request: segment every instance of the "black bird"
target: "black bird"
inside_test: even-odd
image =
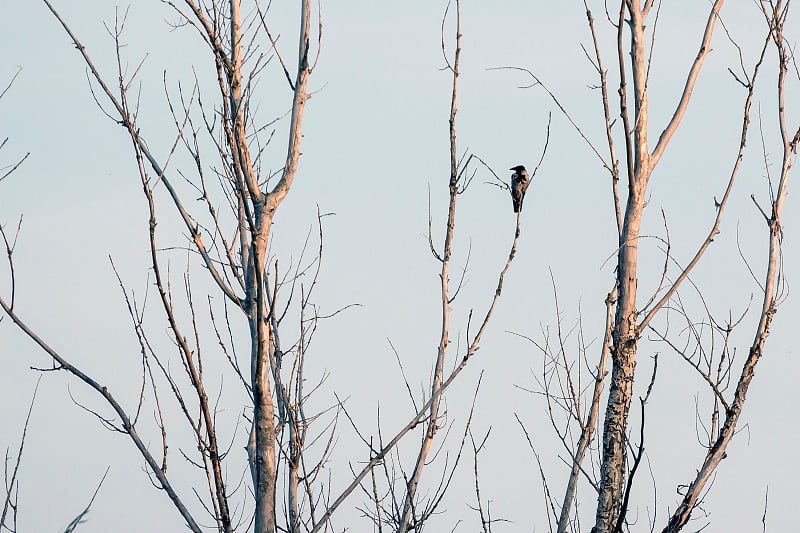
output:
[[[514,213],[519,213],[522,208],[523,199],[530,182],[528,174],[524,166],[522,164],[511,168],[514,172],[511,178],[511,185],[510,187],[513,204]]]

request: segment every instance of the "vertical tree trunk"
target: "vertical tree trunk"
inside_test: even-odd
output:
[[[277,381],[279,371],[272,352],[275,332],[268,319],[270,312],[266,281],[266,252],[274,213],[289,191],[298,167],[304,110],[308,98],[307,85],[311,68],[309,64],[310,0],[301,0],[297,74],[292,88],[294,92],[286,161],[281,178],[273,190],[266,194],[260,190],[259,181],[251,164],[241,99],[242,66],[239,0],[231,0],[231,56],[233,67],[229,80],[231,91],[231,108],[234,142],[231,148],[232,155],[243,176],[247,193],[252,203],[254,225],[240,228],[242,235],[251,231],[252,247],[249,261],[243,267],[249,274],[247,281],[247,306],[252,345],[251,354],[252,387],[254,394],[254,418],[248,451],[255,492],[255,533],[274,533],[276,529],[276,447],[275,410],[270,375]]]
[[[651,154],[648,147],[648,101],[647,88],[648,64],[645,35],[645,19],[654,3],[646,1],[643,8],[641,0],[620,0],[617,42],[620,82],[620,108],[626,144],[626,156],[628,183],[628,194],[619,246],[617,272],[619,298],[613,331],[612,361],[613,367],[603,435],[603,446],[596,522],[592,532],[607,533],[617,530],[626,478],[626,430],[632,395],[637,352],[640,333],[653,314],[665,304],[665,299],[656,304],[642,323],[637,323],[636,299],[637,295],[638,243],[648,183],[654,169],[681,121],[691,98],[694,85],[710,46],[710,42],[716,20],[724,0],[716,0],[710,11],[700,48],[689,72],[679,104]],[[632,75],[634,103],[633,121],[628,117],[626,77],[629,70]],[[624,44],[624,29],[627,25],[630,36],[630,48],[626,55]],[[626,67],[627,56],[631,67]],[[670,291],[678,289],[676,283]]]
[[[449,342],[450,313],[449,270],[455,226],[456,208],[459,181],[456,136],[457,95],[461,46],[461,33],[460,0],[456,0],[456,45],[453,62],[450,69],[452,73],[452,88],[449,124],[450,158],[449,203],[446,234],[441,258],[442,266],[440,274],[441,322],[441,332],[433,378],[431,393],[432,400],[426,430],[423,436],[414,470],[408,482],[398,532],[403,533],[414,528],[414,501],[424,466],[438,428],[440,404],[441,400],[440,391],[443,382],[444,364]]]
[[[612,337],[613,341],[612,356],[613,367],[603,433],[603,447],[596,521],[593,533],[610,533],[616,529],[625,482],[626,432],[632,395],[639,335],[636,310],[638,254],[638,242],[647,184],[650,176],[649,154],[647,140],[648,115],[646,62],[645,57],[644,24],[640,2],[623,0],[620,9],[618,43],[621,109],[627,144],[628,194],[618,254],[617,279],[619,290],[619,297]],[[631,129],[627,114],[625,75],[626,70],[623,51],[622,28],[626,22],[630,30],[630,53],[634,93],[634,121]],[[625,20],[626,9],[629,17]]]
[[[255,518],[255,533],[274,533],[276,525],[275,509],[276,451],[275,412],[270,381],[270,361],[271,331],[268,325],[266,308],[265,261],[266,248],[271,220],[263,215],[263,205],[256,208],[256,219],[259,231],[254,237],[253,272],[255,297],[250,307],[251,311],[250,317],[253,360],[254,422],[255,444],[255,456],[250,458],[255,464],[255,473],[254,486],[256,507]]]
[[[603,459],[601,467],[601,480],[597,511],[595,532],[612,532],[617,521],[625,477],[625,435],[631,401],[639,334],[636,319],[638,241],[644,197],[640,194],[631,194],[626,209],[623,231],[623,243],[619,252],[618,280],[619,284],[619,299],[614,328],[612,354],[613,368],[603,434]]]

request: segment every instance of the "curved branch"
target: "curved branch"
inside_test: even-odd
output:
[[[194,519],[172,486],[158,463],[139,436],[125,410],[116,400],[109,390],[63,358],[59,353],[52,348],[27,325],[6,303],[4,299],[0,296],[0,306],[17,326],[55,361],[61,370],[65,370],[79,379],[100,394],[120,418],[125,433],[129,436],[160,484],[186,522],[188,527],[195,533],[202,533],[202,529]]]
[[[710,50],[710,44],[715,24],[718,18],[719,12],[724,4],[724,0],[716,0],[709,14],[700,48],[687,77],[681,98],[671,120],[662,133],[656,146],[651,156],[651,168],[655,167],[665,150],[682,119],[688,106],[696,81],[704,61]]]

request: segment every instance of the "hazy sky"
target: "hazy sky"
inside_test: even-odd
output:
[[[362,305],[322,324],[309,357],[313,379],[329,375],[312,405],[323,410],[339,395],[367,435],[375,432],[375,411],[380,402],[384,435],[393,434],[413,413],[389,340],[397,350],[417,398],[428,383],[439,334],[438,263],[431,257],[426,236],[430,190],[435,243],[443,234],[449,166],[447,123],[451,82],[442,57],[440,28],[445,2],[339,0],[322,4],[324,31],[319,67],[312,75],[299,173],[274,223],[272,250],[285,266],[296,262],[319,208],[325,217],[325,256],[315,300],[324,314],[352,302]],[[605,153],[597,76],[580,47],[591,47],[583,2],[464,2],[458,125],[459,150],[477,154],[505,179],[512,165],[536,166],[551,112],[550,148],[526,198],[520,247],[493,322],[476,357],[446,397],[451,449],[457,444],[480,372],[484,373],[473,430],[492,433],[481,459],[482,494],[491,500],[497,531],[545,531],[548,525],[538,469],[514,415],[524,421],[540,453],[551,490],[560,502],[567,471],[541,396],[525,390],[538,390],[544,357],[525,336],[541,344],[556,326],[555,285],[570,358],[583,367],[596,365],[603,330],[604,298],[612,286],[616,240],[609,178],[596,157],[541,88],[530,88],[526,73],[492,68],[513,65],[531,70],[549,86],[590,139]],[[0,222],[10,228],[25,214],[16,252],[17,310],[51,345],[134,407],[140,384],[140,355],[109,255],[128,289],[141,298],[148,284],[147,212],[127,133],[99,110],[89,89],[82,59],[42,2],[32,1],[0,4],[0,86],[23,69],[0,105],[1,168],[30,150],[24,166],[0,184]],[[5,319],[0,324],[0,445],[15,450],[36,379],[43,376],[21,466],[19,531],[59,531],[84,507],[107,467],[111,469],[82,531],[177,531],[183,524],[164,494],[153,488],[129,439],[110,432],[69,398],[106,412],[94,393],[64,373],[35,373],[50,362]],[[760,531],[765,491],[769,487],[767,531],[785,531],[796,523],[800,463],[792,450],[800,440],[794,417],[799,406],[794,384],[800,373],[792,336],[800,311],[791,290],[776,318],[736,436],[690,531],[712,522],[706,531]],[[684,265],[707,235],[737,151],[745,91],[727,72],[740,69],[738,53],[719,26],[685,121],[653,177],[642,234],[664,238],[666,218],[674,260]],[[733,338],[739,363],[751,343],[760,293],[747,264],[760,281],[765,269],[767,229],[749,195],[768,205],[764,163],[776,165],[781,155],[775,134],[774,54],[767,57],[756,102],[747,154],[721,232],[693,277],[710,311],[720,320],[752,308]],[[647,337],[640,348],[636,395],[645,393],[654,353],[659,353],[659,372],[647,414],[648,472],[642,473],[631,514],[643,532],[654,512],[659,530],[680,499],[676,487],[690,482],[706,451],[699,445],[711,398],[700,379],[674,352]],[[141,1],[130,5],[123,53],[132,71],[142,58],[139,127],[156,157],[165,158],[175,133],[163,91],[191,90],[193,68],[201,81],[201,97],[210,103],[216,95],[210,58],[193,29],[170,29],[174,16],[160,1]],[[507,193],[486,183],[491,176],[483,169],[459,200],[455,265],[457,274],[471,249],[465,287],[453,305],[453,349],[462,348],[468,313],[484,313],[508,252],[515,221]],[[656,139],[671,115],[699,44],[708,2],[666,3],[661,10],[650,80],[651,139]],[[113,25],[114,4],[98,0],[55,3],[108,79],[116,79],[113,43],[102,23]],[[466,461],[431,530],[477,531],[470,461]],[[744,64],[751,69],[765,30],[755,2],[730,2],[723,13],[726,30],[740,44]],[[232,442],[228,476],[244,476],[241,392],[229,373],[223,384],[225,442]],[[252,96],[264,121],[288,111],[291,95],[274,61]],[[346,423],[340,423],[340,443],[328,469],[334,493],[350,481],[349,466],[369,458]],[[791,186],[785,209],[784,265],[790,289],[799,276],[797,203]],[[657,285],[663,262],[661,239],[642,242],[641,304]],[[162,188],[158,190],[159,238],[162,247],[182,247],[187,241]],[[274,26],[286,58],[295,52],[296,10],[274,6]],[[592,2],[608,69],[615,70],[614,33],[602,11],[603,2]],[[356,494],[333,523],[338,530],[372,531],[355,507],[364,501]],[[185,499],[197,508],[189,481],[197,478],[174,449],[171,466]],[[172,347],[153,299],[148,330],[165,354]],[[281,167],[286,121],[279,124],[264,164]],[[586,482],[579,493],[582,531],[593,521],[595,500]],[[178,249],[167,252],[174,287],[180,286],[188,255]],[[787,98],[789,128],[794,132],[799,120],[796,77]],[[227,368],[210,335],[205,359],[209,369]],[[199,302],[209,288],[202,268],[192,270]],[[700,310],[698,297],[688,286],[682,293],[690,309]],[[0,292],[10,295],[6,263],[0,269]],[[191,188],[181,185],[190,208],[202,208]],[[439,470],[431,467],[425,491],[436,486]],[[411,437],[402,452],[413,455],[418,437]],[[181,158],[173,166],[190,174],[191,163]],[[579,341],[587,345],[587,363],[579,361]],[[762,154],[758,123],[763,123],[766,157]],[[144,433],[156,446],[158,435],[151,427]],[[150,410],[141,424],[153,424]]]

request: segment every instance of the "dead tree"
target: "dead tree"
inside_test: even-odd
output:
[[[200,457],[196,462],[206,473],[210,498],[207,506],[219,531],[230,532],[238,526],[229,502],[230,494],[222,462],[226,453],[217,436],[215,408],[205,387],[196,315],[188,274],[184,280],[191,319],[184,323],[175,307],[169,276],[162,267],[163,259],[157,240],[156,194],[163,194],[183,222],[192,249],[227,302],[240,311],[250,330],[249,373],[246,377],[236,361],[229,357],[253,403],[248,453],[255,504],[254,530],[261,533],[277,530],[276,485],[279,464],[289,465],[287,528],[297,530],[300,524],[298,492],[309,496],[308,510],[318,503],[309,486],[302,487],[298,470],[308,468],[303,477],[311,484],[314,466],[301,463],[308,422],[302,408],[302,360],[315,317],[305,315],[310,309],[306,293],[302,294],[300,340],[291,346],[282,344],[278,329],[283,316],[274,308],[280,287],[297,285],[297,271],[279,281],[277,263],[271,283],[268,250],[272,223],[297,174],[305,106],[309,98],[308,79],[314,67],[311,2],[304,0],[298,7],[299,42],[293,66],[284,61],[270,32],[266,8],[254,3],[244,17],[240,0],[168,3],[179,18],[178,26],[194,28],[213,58],[218,95],[213,111],[202,108],[197,81],[191,95],[180,94],[181,110],[170,104],[176,129],[175,140],[166,159],[160,159],[150,149],[137,122],[139,108],[129,91],[139,69],[126,76],[126,60],[121,56],[124,13],[110,32],[117,46],[117,83],[95,66],[87,50],[49,1],[44,0],[79,52],[97,88],[98,104],[111,106],[110,116],[128,132],[148,209],[151,264],[160,303],[198,407],[197,413],[167,370],[167,366],[148,339],[136,301],[125,292],[147,373],[142,382],[148,381],[157,406],[163,439],[160,456],[146,445],[135,430],[142,399],[134,414],[120,404],[109,390],[48,345],[14,310],[13,289],[11,301],[0,301],[7,315],[53,358],[55,369],[67,371],[94,389],[115,412],[116,422],[98,415],[107,426],[128,436],[146,461],[157,486],[166,492],[192,531],[201,531],[201,527],[167,477],[167,440],[154,373],[160,377],[183,412],[197,442]],[[263,173],[261,132],[249,104],[252,89],[269,57],[279,57],[290,93],[291,111],[283,165],[276,173]],[[170,164],[178,146],[197,164],[192,181],[207,208],[204,221],[187,207],[174,181]],[[216,176],[230,207],[230,213],[219,213],[210,195],[198,137],[206,133],[216,149],[219,162]],[[284,362],[293,368],[282,370]]]
[[[784,35],[784,29],[792,0],[778,0],[760,3],[768,32],[767,43],[774,46],[778,62],[776,79],[777,121],[781,144],[781,160],[775,187],[770,186],[767,211],[763,210],[753,196],[753,200],[763,216],[767,231],[769,245],[766,260],[766,271],[762,286],[762,294],[760,312],[752,343],[748,349],[732,394],[725,398],[723,385],[726,375],[724,355],[720,356],[716,372],[701,372],[715,397],[709,429],[709,447],[695,477],[691,480],[680,504],[670,517],[663,531],[669,533],[680,531],[685,526],[698,503],[712,475],[726,454],[727,446],[735,434],[750,384],[754,378],[756,366],[765,353],[765,346],[772,322],[782,298],[785,287],[781,247],[783,240],[782,217],[792,159],[800,142],[800,126],[792,133],[786,118],[786,78],[789,73],[792,53]],[[755,73],[748,82],[749,90],[746,106],[748,111],[755,78]],[[723,328],[728,335],[735,324],[729,323]],[[756,68],[760,66],[764,56],[763,52]]]
[[[146,303],[117,275],[141,353],[142,377],[138,404],[129,409],[112,391],[39,336],[15,309],[13,279],[11,301],[0,299],[7,316],[53,359],[53,370],[66,371],[94,390],[114,412],[110,416],[91,409],[104,426],[127,436],[146,463],[153,483],[165,492],[191,531],[201,531],[202,522],[168,472],[168,430],[177,425],[166,417],[162,405],[170,400],[177,406],[197,447],[198,456],[183,456],[204,475],[208,493],[201,503],[219,531],[226,533],[242,527],[259,532],[329,530],[333,513],[414,428],[424,428],[418,460],[403,488],[394,523],[400,531],[418,527],[433,513],[446,488],[416,513],[417,493],[428,453],[442,420],[441,397],[476,353],[501,294],[505,276],[516,253],[521,218],[517,215],[509,253],[486,311],[474,332],[468,329],[467,350],[455,355],[454,367],[446,373],[451,305],[456,296],[449,276],[456,219],[456,200],[473,179],[480,158],[458,154],[456,144],[456,100],[460,50],[460,3],[456,3],[456,53],[449,67],[453,77],[450,111],[450,151],[449,202],[443,250],[430,247],[441,264],[442,331],[430,393],[418,411],[386,442],[368,447],[369,461],[336,498],[316,482],[334,443],[335,417],[316,437],[323,449],[310,459],[308,431],[316,416],[306,413],[305,354],[321,315],[310,301],[322,254],[322,213],[319,217],[319,249],[316,258],[282,271],[269,250],[272,223],[297,174],[305,104],[310,97],[307,83],[316,63],[312,34],[321,35],[321,25],[314,33],[310,1],[303,0],[299,7],[299,43],[296,57],[289,61],[280,51],[267,8],[254,3],[244,16],[240,0],[168,3],[180,21],[174,25],[196,32],[213,57],[216,103],[209,107],[205,88],[197,76],[190,90],[169,91],[165,74],[165,91],[176,135],[160,159],[137,120],[142,112],[132,91],[139,68],[130,73],[122,50],[126,12],[119,13],[110,33],[116,48],[116,72],[112,76],[94,63],[88,49],[48,0],[43,0],[77,49],[91,76],[95,99],[108,116],[124,129],[131,145],[146,204],[150,269],[161,314],[189,385],[182,384],[171,372],[168,357],[156,346],[146,322]],[[247,448],[255,509],[251,525],[228,480],[225,445],[232,437],[218,434],[217,412],[204,370],[206,351],[193,267],[186,268],[180,289],[174,289],[168,264],[171,251],[160,244],[159,217],[164,208],[177,215],[188,238],[187,257],[199,264],[224,302],[214,305],[209,295],[208,318],[214,330],[213,337],[252,404],[244,413],[251,426]],[[291,93],[291,111],[283,163],[276,172],[266,171],[263,155],[273,140],[260,138],[271,123],[259,123],[251,99],[260,74],[271,58],[277,59]],[[142,436],[140,415],[148,398],[154,407],[160,441],[152,448]],[[240,364],[232,331],[238,317],[244,320],[249,331],[249,362]],[[203,209],[193,211],[177,178],[184,178],[198,194]],[[288,313],[300,315],[293,329],[286,326]],[[214,192],[220,193],[229,210],[220,210]],[[189,160],[189,173],[176,161]]]
[[[522,209],[516,209],[516,225],[508,258],[499,276],[495,292],[475,334],[470,337],[468,324],[463,356],[455,356],[458,363],[448,376],[444,371],[451,342],[451,305],[458,295],[460,285],[452,289],[450,277],[450,270],[453,257],[457,202],[459,195],[467,191],[474,173],[470,174],[471,163],[484,161],[474,156],[459,155],[456,139],[457,100],[460,60],[462,51],[461,14],[461,2],[455,1],[455,47],[451,61],[448,56],[445,45],[444,28],[448,10],[445,11],[442,27],[442,50],[447,69],[452,76],[449,122],[450,174],[448,183],[449,199],[443,247],[438,251],[429,232],[429,242],[432,253],[441,265],[440,274],[441,333],[436,351],[430,396],[430,406],[416,460],[405,483],[398,519],[394,525],[400,533],[421,528],[424,522],[432,515],[448,487],[470,429],[468,424],[456,456],[456,460],[449,473],[442,475],[443,480],[435,494],[424,504],[417,501],[417,493],[424,469],[430,461],[429,454],[442,423],[443,415],[440,411],[443,392],[453,381],[477,351],[501,295],[505,276],[515,256],[521,231]],[[546,154],[547,144],[546,140],[539,164]],[[501,182],[501,188],[511,190],[507,184]],[[487,528],[491,521],[482,525]],[[534,169],[531,178],[537,173]]]
[[[648,142],[647,43],[645,33],[646,21],[655,2],[621,2],[618,23],[618,52],[620,67],[620,113],[625,134],[628,199],[623,214],[619,245],[617,280],[619,295],[612,333],[611,355],[613,363],[609,396],[604,424],[597,518],[594,531],[601,532],[619,531],[624,520],[628,414],[631,404],[637,349],[642,335],[665,306],[677,296],[677,292],[718,234],[722,217],[728,202],[746,143],[752,93],[761,63],[760,59],[745,85],[748,91],[745,103],[741,143],[727,187],[717,206],[717,213],[707,237],[700,245],[694,256],[671,283],[658,292],[643,306],[637,303],[638,254],[641,222],[649,179],[683,118],[704,60],[710,50],[710,41],[724,2],[718,0],[711,6],[697,55],[687,76],[683,93],[671,119],[651,151]],[[755,365],[760,357],[776,307],[775,286],[781,282],[778,262],[780,231],[780,217],[788,175],[790,154],[794,148],[783,115],[783,80],[786,75],[787,56],[782,31],[789,4],[779,2],[764,9],[770,34],[776,45],[779,57],[779,108],[784,157],[778,188],[770,199],[771,215],[765,217],[770,229],[770,248],[761,317],[755,339],[743,368],[734,398],[724,415],[725,420],[696,479],[689,488],[682,504],[669,521],[665,531],[677,531],[685,525],[709,476],[719,463],[736,426]],[[631,70],[633,74],[633,115],[629,116],[622,32],[626,26],[629,33]]]
[[[655,370],[642,402],[641,427],[631,427],[630,416],[634,383],[641,382],[635,371],[643,338],[649,333],[688,363],[708,386],[712,397],[710,420],[703,422],[707,432],[706,456],[682,495],[682,500],[665,525],[664,532],[679,531],[687,523],[735,431],[755,367],[761,357],[784,282],[780,249],[782,240],[781,215],[792,156],[800,139],[800,129],[794,136],[784,116],[784,82],[791,57],[782,33],[791,2],[759,2],[764,16],[766,38],[753,66],[731,74],[745,90],[740,144],[720,200],[714,199],[716,212],[703,239],[689,261],[681,266],[672,256],[669,232],[661,240],[664,266],[653,293],[644,297],[638,293],[643,214],[651,196],[647,189],[652,175],[685,116],[725,1],[718,0],[710,4],[705,29],[671,117],[654,144],[649,141],[649,74],[660,5],[654,1],[622,0],[615,18],[607,14],[609,24],[616,32],[616,76],[619,81],[616,105],[611,95],[611,80],[604,64],[595,19],[588,2],[584,2],[594,53],[587,53],[599,78],[607,152],[605,156],[579,131],[610,176],[618,241],[614,284],[605,301],[606,319],[599,360],[591,377],[594,383],[585,399],[579,372],[569,359],[560,320],[554,345],[547,339],[537,346],[546,356],[545,375],[540,382],[559,438],[571,455],[571,467],[560,507],[547,498],[559,533],[576,529],[574,506],[579,479],[586,478],[598,495],[593,533],[617,532],[626,529],[631,490],[644,450],[644,405],[652,390]],[[721,231],[721,226],[745,153],[751,119],[751,105],[770,41],[778,59],[778,124],[783,154],[780,174],[770,186],[769,208],[758,207],[769,229],[769,247],[765,280],[761,283],[763,298],[755,338],[740,369],[733,395],[727,389],[735,373],[730,333],[742,320],[719,321],[708,312],[705,322],[723,342],[703,347],[705,340],[683,302],[680,289],[686,285],[699,291],[689,277]],[[612,366],[597,462],[599,477],[584,463],[598,427],[609,358]],[[683,316],[684,330],[692,341],[676,342],[669,326],[671,316]],[[568,422],[564,427],[554,423],[561,412]],[[572,119],[554,95],[545,89],[566,116]],[[585,346],[579,345],[580,358],[586,358]]]

